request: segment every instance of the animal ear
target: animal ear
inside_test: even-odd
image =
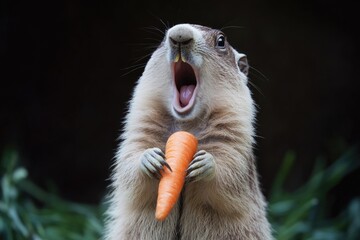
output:
[[[249,66],[247,58],[248,57],[244,54],[240,54],[240,55],[239,59],[237,63],[239,68],[241,72],[245,74],[247,77],[249,70]]]

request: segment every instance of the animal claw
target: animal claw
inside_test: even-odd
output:
[[[164,167],[163,166],[167,167],[171,172],[172,170],[171,168],[165,160],[165,156],[161,149],[157,148],[150,148],[145,150],[141,157],[141,164],[140,168],[145,174],[151,178],[161,179],[161,171],[162,171]]]
[[[203,150],[201,150],[195,154],[193,159],[188,168],[187,171],[186,181],[189,182],[195,182],[203,179],[204,180],[209,180],[213,178],[215,173],[215,164],[214,157],[209,153]]]

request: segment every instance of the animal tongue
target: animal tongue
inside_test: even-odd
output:
[[[183,85],[180,90],[180,103],[182,107],[183,107],[187,106],[191,99],[195,88],[195,85]]]

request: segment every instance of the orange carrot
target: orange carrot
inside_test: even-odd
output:
[[[166,161],[170,166],[172,171],[166,168],[164,168],[159,184],[156,211],[155,216],[157,220],[162,221],[166,218],[175,204],[180,194],[184,184],[186,175],[186,171],[196,152],[198,142],[195,136],[187,132],[183,131],[178,131],[171,135],[168,140],[166,144],[165,155]]]

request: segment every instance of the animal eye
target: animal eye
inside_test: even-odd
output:
[[[225,48],[225,36],[221,34],[219,35],[218,36],[216,40],[216,47],[221,48]]]

